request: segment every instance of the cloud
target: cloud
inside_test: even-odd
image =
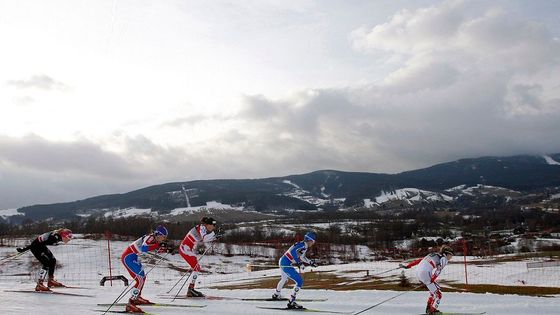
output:
[[[30,89],[32,88],[44,90],[53,90],[64,91],[68,89],[68,86],[61,82],[55,80],[49,76],[42,74],[44,75],[35,75],[28,79],[24,80],[10,80],[6,81],[6,85],[15,87],[19,89]]]
[[[95,143],[85,140],[70,142],[57,142],[49,141],[36,135],[32,135],[21,138],[16,138],[4,136],[0,136],[0,160],[3,164],[25,169],[50,172],[54,174],[75,172],[91,176],[95,176],[107,178],[128,177],[133,176],[132,165],[129,165],[125,159],[114,153],[105,150]]]
[[[560,79],[560,43],[540,24],[512,16],[506,10],[496,7],[485,8],[473,7],[470,2],[449,1],[433,7],[398,12],[385,23],[369,28],[360,27],[349,35],[354,48],[375,58],[381,53],[402,62],[379,83],[357,88],[311,90],[290,98],[272,100],[262,96],[251,96],[244,99],[245,106],[238,116],[240,129],[251,129],[252,143],[258,143],[261,151],[283,148],[278,154],[269,157],[269,161],[288,169],[304,164],[312,169],[325,168],[378,171],[399,171],[469,156],[552,152],[560,150],[560,128],[551,122],[560,118],[560,92],[557,88]],[[254,152],[255,157],[266,153]]]
[[[560,43],[542,24],[510,14],[507,10],[485,2],[447,1],[435,6],[397,12],[384,23],[367,27],[357,27],[349,36],[352,47],[361,60],[367,55],[376,66],[379,60],[387,60],[392,70],[378,82],[343,88],[302,89],[288,97],[272,98],[266,95],[244,95],[238,111],[228,107],[227,113],[195,114],[162,121],[156,119],[159,134],[132,134],[133,128],[114,133],[111,138],[96,142],[81,139],[71,142],[54,142],[35,136],[19,138],[0,136],[0,186],[0,201],[18,192],[7,187],[6,178],[22,191],[44,191],[34,197],[28,193],[17,206],[36,200],[50,200],[57,196],[66,200],[100,191],[115,192],[170,181],[218,178],[249,178],[285,175],[323,169],[380,172],[398,172],[462,158],[490,155],[537,154],[560,151]],[[11,85],[21,87],[53,86],[50,80],[11,81]],[[176,134],[190,135],[209,130],[203,137],[185,137],[177,142],[165,142],[165,135]]]

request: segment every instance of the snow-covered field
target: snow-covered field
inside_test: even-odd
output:
[[[94,310],[106,310],[106,307],[97,306],[98,303],[111,303],[124,288],[120,285],[109,287],[92,287],[86,290],[74,289],[60,289],[59,291],[88,294],[93,297],[86,297],[6,292],[7,289],[13,290],[28,288],[29,284],[7,285],[3,282],[0,286],[0,311],[4,314],[36,314],[49,315],[70,314],[102,314]],[[451,312],[485,312],[490,315],[558,314],[560,305],[560,297],[545,298],[509,295],[456,293],[445,293],[440,309]],[[316,302],[301,302],[305,307],[322,310],[349,312],[357,312],[401,293],[392,291],[363,291],[302,290],[299,298],[326,298],[328,301]],[[205,305],[205,308],[149,307],[144,307],[144,311],[156,314],[260,314],[284,314],[284,311],[258,309],[258,306],[285,306],[285,302],[272,302],[229,300],[177,300],[172,304],[181,305]],[[409,292],[368,311],[363,314],[421,314],[425,306],[426,292]],[[269,297],[271,290],[258,290],[203,290],[208,295],[243,298],[254,297]],[[144,291],[144,296],[154,301],[171,304],[171,299],[165,299],[157,295],[165,292],[168,286],[148,284]],[[113,310],[124,310],[121,305]]]
[[[101,277],[108,274],[108,254],[106,242],[77,238],[67,245],[50,247],[61,264],[56,274],[57,278],[66,284],[84,287],[88,289],[59,289],[59,291],[91,295],[87,297],[11,292],[6,290],[28,290],[34,287],[33,275],[39,267],[32,255],[28,253],[10,261],[0,262],[0,314],[33,314],[58,315],[62,311],[72,314],[96,314],[95,310],[104,310],[96,303],[111,303],[125,287],[119,282],[104,286],[98,285]],[[355,312],[403,293],[394,291],[364,290],[344,291],[344,286],[362,281],[388,281],[397,282],[403,271],[397,268],[399,261],[366,261],[358,263],[321,266],[313,270],[319,274],[332,274],[345,280],[331,286],[338,291],[303,288],[299,296],[304,299],[315,298],[328,298],[322,302],[301,302],[308,308],[341,312]],[[463,257],[456,257],[453,264],[447,267],[441,277],[444,293],[441,309],[448,311],[475,312],[485,311],[489,314],[560,314],[560,296],[544,297],[444,292],[453,283],[464,283],[465,277],[464,265],[459,263]],[[200,276],[198,288],[205,293],[216,296],[241,298],[252,297],[268,297],[274,289],[230,290],[226,289],[228,285],[254,282],[266,278],[276,278],[279,274],[277,269],[247,272],[247,264],[271,264],[265,259],[273,255],[274,249],[268,248],[255,249],[233,246],[232,251],[238,254],[247,250],[252,254],[228,257],[217,255],[206,255],[202,262],[203,268],[211,273]],[[535,260],[514,261],[499,263],[483,261],[468,257],[469,262],[477,262],[467,266],[469,284],[492,284],[496,285],[560,287],[560,267],[536,268],[527,268],[527,263]],[[284,302],[244,301],[236,299],[222,300],[187,300],[182,299],[172,303],[205,305],[205,308],[145,307],[145,311],[158,314],[282,314],[282,311],[258,309],[258,306],[284,306]],[[143,296],[163,304],[172,302],[162,296],[181,277],[181,269],[187,266],[178,255],[168,255],[149,273]],[[424,309],[427,293],[422,291],[406,293],[376,307],[364,314],[420,314]],[[112,275],[123,274],[130,278],[120,263],[120,253],[130,242],[120,241],[111,243],[112,253]],[[145,270],[150,270],[159,259],[145,255],[143,259]],[[0,247],[0,259],[16,252],[14,247]],[[414,269],[404,271],[404,275],[416,285]],[[375,279],[365,277],[384,273]],[[309,269],[303,272],[304,280]]]

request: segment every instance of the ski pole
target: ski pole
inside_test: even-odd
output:
[[[131,290],[135,286],[124,287],[126,288],[119,294],[119,295],[112,303],[103,314],[103,315],[107,313],[115,304]],[[146,278],[148,274],[167,256],[167,253],[161,257],[145,274],[145,276]],[[137,275],[134,280],[139,276]]]
[[[192,272],[192,268],[191,267],[191,271],[184,274],[171,288],[171,289],[166,292],[168,294],[179,284],[186,275],[189,275],[189,278]],[[206,253],[206,252],[208,249],[197,259],[197,261],[201,261],[199,260],[203,258]],[[182,287],[181,288],[182,290]]]
[[[197,260],[197,264],[192,268],[190,273],[186,280],[183,283],[181,287],[178,291],[176,295],[174,297],[172,301],[173,302],[177,297],[184,287],[186,283],[189,280],[190,276],[194,270],[195,269],[200,265],[200,262],[202,259],[211,248],[213,248],[213,247],[215,243],[213,242],[212,241],[212,245],[204,251],[202,255]],[[174,287],[177,285],[176,283]],[[177,283],[179,283],[178,281]]]
[[[18,257],[24,254],[24,252],[19,252],[8,256],[1,259],[0,260],[0,264],[2,264]]]
[[[170,290],[166,292],[168,294],[176,287],[178,283],[180,283],[187,274],[190,276],[191,273],[193,273],[189,271],[184,274],[183,275],[171,288]]]
[[[402,268],[404,267],[401,266],[387,270],[385,270],[385,271],[370,275],[372,276],[376,276],[381,275],[387,273],[391,271],[394,271]]]
[[[374,305],[355,313],[352,314],[355,315],[363,313],[369,310],[387,302],[394,299],[407,293],[415,290],[419,288],[425,284],[421,284],[417,286],[412,288],[392,297],[382,301]]]

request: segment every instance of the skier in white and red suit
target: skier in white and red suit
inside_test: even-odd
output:
[[[426,314],[433,315],[442,313],[438,309],[438,307],[442,297],[441,289],[436,280],[448,263],[452,258],[454,254],[453,249],[447,245],[443,245],[441,248],[439,253],[432,253],[423,258],[418,259],[406,265],[401,265],[402,268],[408,269],[414,266],[418,265],[416,272],[417,278],[423,283],[424,283],[430,292],[430,295],[427,302],[426,310]]]
[[[179,253],[192,269],[191,281],[188,288],[187,295],[189,297],[204,297],[204,294],[194,289],[198,275],[201,270],[200,264],[194,251],[196,247],[200,242],[205,243],[210,243],[216,240],[216,236],[214,232],[217,222],[217,221],[209,217],[203,217],[198,225],[194,227],[187,233],[179,247]]]

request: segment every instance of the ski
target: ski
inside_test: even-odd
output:
[[[145,312],[131,312],[124,310],[120,311],[116,310],[93,310],[97,312],[108,313],[115,313],[132,314],[149,315],[154,315],[156,314]]]
[[[75,286],[67,286],[65,285],[61,287],[55,287],[55,289],[90,289],[90,288]],[[51,289],[53,289],[52,287]]]
[[[261,309],[278,310],[292,311],[301,312],[310,312],[321,313],[342,314],[352,314],[353,312],[333,311],[325,310],[311,309],[307,308],[295,309],[284,307],[266,307],[258,306],[256,307]]]
[[[166,295],[159,295],[160,298],[165,299],[171,299],[194,300],[204,300],[202,299],[211,300],[228,300],[251,301],[282,301],[284,302],[290,300],[287,298],[276,299],[268,298],[243,298],[235,297],[213,296],[195,297],[179,296],[175,297]],[[327,301],[327,299],[320,299],[322,298],[314,299],[302,299],[298,298],[297,300],[303,302],[320,302]]]
[[[207,306],[205,305],[183,305],[179,304],[159,303],[155,303],[151,304],[143,304],[138,306],[145,307],[179,307],[190,308],[202,308]],[[128,304],[126,303],[115,303],[117,304],[113,304],[113,306],[125,306]],[[111,304],[107,304],[99,303],[101,304],[97,304],[97,306],[107,306],[107,307],[111,306]]]
[[[84,297],[95,297],[92,295],[88,295],[71,293],[54,291],[45,291],[25,290],[4,290],[4,292],[8,292],[25,293],[36,293],[41,294],[64,295],[71,296]]]
[[[275,299],[271,298],[241,298],[238,300],[247,301],[287,301],[290,299],[286,298]],[[321,302],[329,300],[325,298],[311,299],[302,299],[298,298],[297,301],[300,302]]]
[[[487,313],[485,312],[440,312],[442,313],[437,313],[437,315],[482,315]],[[421,315],[427,315],[424,313],[422,314],[418,314]]]
[[[237,298],[226,297],[220,296],[211,296],[195,297],[191,297],[183,296],[185,295],[174,297],[176,296],[168,296],[160,295],[157,297],[159,297],[163,299],[171,299],[190,300],[240,300]]]

